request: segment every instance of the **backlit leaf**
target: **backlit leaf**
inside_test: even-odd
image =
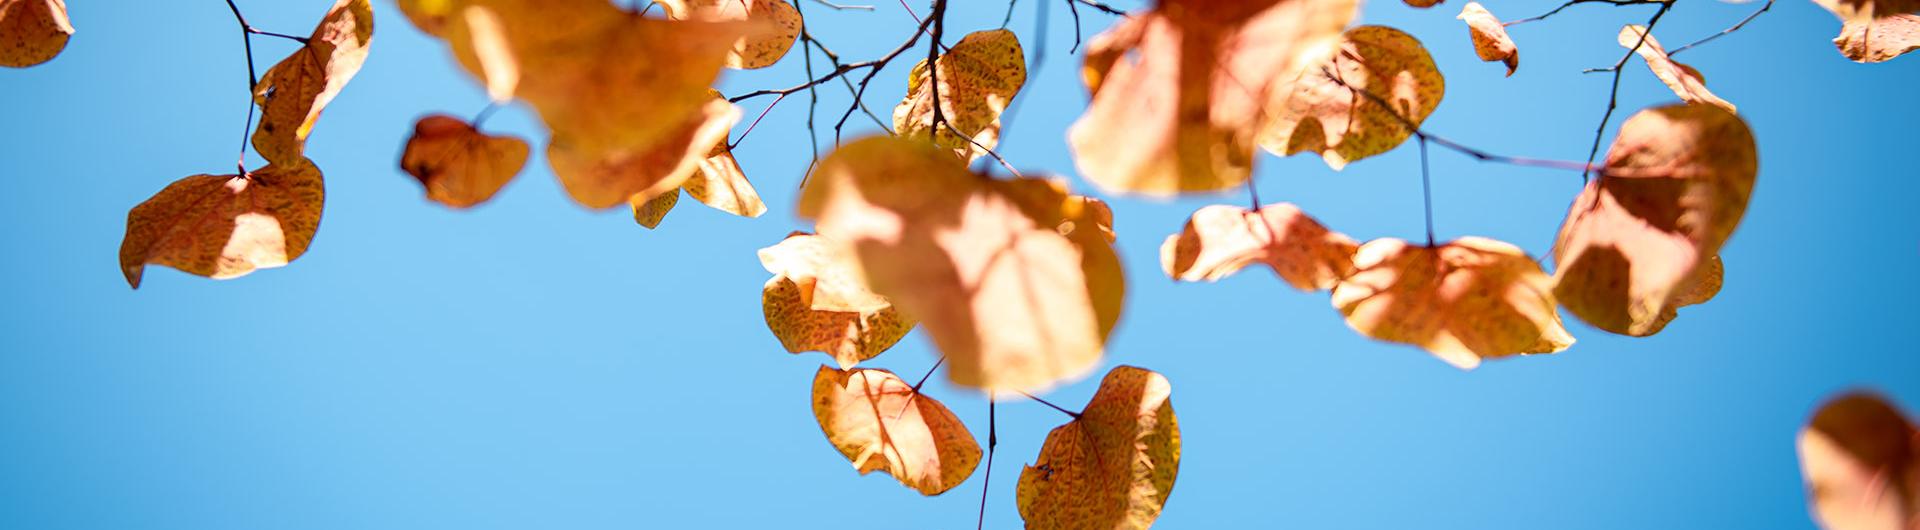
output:
[[[1507,67],[1507,75],[1512,76],[1519,64],[1519,54],[1516,45],[1507,32],[1502,22],[1477,2],[1468,2],[1456,18],[1465,22],[1468,26],[1476,55],[1485,62],[1502,61]]]
[[[519,60],[514,56],[506,35],[505,24],[494,10],[479,6],[467,6],[462,13],[466,24],[456,27],[464,32],[479,65],[490,99],[497,103],[507,102],[513,98],[520,79]],[[461,35],[451,35],[450,39],[462,39]]]
[[[1640,336],[1656,333],[1700,267],[1706,266],[1739,224],[1755,182],[1757,159],[1753,136],[1742,119],[1717,106],[1694,104],[1661,107],[1642,111],[1626,121],[1609,152],[1603,177],[1592,180],[1574,201],[1554,247],[1555,296],[1572,313],[1593,326],[1612,332]]]
[[[454,208],[467,208],[487,201],[503,186],[518,174],[529,156],[530,148],[525,141],[515,137],[486,135],[464,121],[448,115],[430,115],[419,120],[402,156],[400,164],[403,170],[418,179],[425,188],[429,199]]]
[[[1672,60],[1654,36],[1647,34],[1644,26],[1630,25],[1623,27],[1617,39],[1621,46],[1632,49],[1639,42],[1637,53],[1642,57],[1656,76],[1684,101],[1716,105],[1732,113],[1736,110],[1735,106],[1710,92],[1705,85],[1704,77],[1691,66]]]
[[[1879,396],[1855,391],[1826,402],[1799,434],[1797,445],[1814,520],[1827,530],[1910,530],[1920,527],[1920,431],[1898,410]]]
[[[304,157],[291,164],[274,164],[246,175],[195,175],[175,182],[130,211],[120,253],[120,263],[129,285],[138,289],[146,264],[163,265],[196,275],[220,279],[239,277],[258,269],[284,266],[304,253],[317,231],[325,198],[321,171]]]
[[[939,128],[935,143],[953,149],[970,160],[986,155],[986,151],[997,144],[1000,126],[999,118],[1026,80],[1025,60],[1020,44],[1012,30],[999,29],[972,33],[954,45],[936,61],[938,65],[940,107],[944,123]],[[928,69],[924,58],[910,73],[907,96],[894,110],[893,121],[895,133],[906,137],[927,138],[933,119],[933,84],[928,82]],[[954,134],[954,129],[981,145],[976,146],[965,138]]]
[[[1912,0],[1813,0],[1819,5],[1834,13],[1844,23],[1840,33],[1833,41],[1843,55],[1857,62],[1868,63],[1883,62],[1920,48],[1920,14],[1920,2]]]
[[[737,160],[724,142],[719,142],[710,152],[708,157],[700,162],[697,171],[682,184],[683,191],[697,200],[713,208],[742,217],[758,217],[766,211],[766,206],[746,177]]]
[[[297,163],[303,156],[305,142],[325,106],[331,102],[357,73],[368,55],[374,21],[370,0],[338,0],[315,29],[306,44],[262,74],[254,90],[255,103],[261,107],[261,119],[251,141],[255,150],[269,162],[283,164]]]
[[[1161,247],[1161,261],[1164,271],[1173,279],[1185,281],[1214,281],[1230,275],[1251,263],[1263,263],[1294,288],[1305,291],[1328,289],[1353,272],[1353,255],[1359,245],[1346,235],[1331,231],[1293,205],[1283,203],[1266,206],[1257,211],[1222,205],[1208,206],[1194,213],[1180,234],[1168,237]]]
[[[1273,86],[1297,79],[1303,69],[1320,63],[1333,52],[1340,33],[1357,12],[1357,0],[1166,0],[1151,11],[1128,17],[1088,43],[1083,73],[1093,96],[1088,110],[1068,133],[1077,168],[1091,181],[1109,191],[1163,195],[1229,189],[1249,179],[1255,144]]]
[[[1439,105],[1446,89],[1443,77],[1420,42],[1403,31],[1383,26],[1360,26],[1345,32],[1338,52],[1320,68],[1310,68],[1291,84],[1279,85],[1268,108],[1273,120],[1261,131],[1260,142],[1264,149],[1283,156],[1304,152],[1319,152],[1330,167],[1339,170],[1350,162],[1386,152],[1404,142],[1413,133],[1395,114],[1418,125]],[[1329,71],[1354,88],[1347,89],[1326,76]],[[1351,90],[1363,90],[1391,104],[1386,105]]]
[[[1159,517],[1175,484],[1180,461],[1181,441],[1177,420],[1170,401],[1171,386],[1161,374],[1131,366],[1117,366],[1106,375],[1095,395],[1075,419],[1050,431],[1034,464],[1023,468],[1017,488],[1017,507],[1028,529],[1146,529]]]
[[[785,0],[659,0],[671,18],[679,20],[740,21],[754,21],[763,23],[768,29],[737,39],[726,59],[726,67],[741,69],[756,69],[773,65],[787,53],[801,33],[803,23],[801,14]]]
[[[674,189],[649,198],[643,194],[636,194],[630,198],[630,203],[636,223],[646,228],[651,229],[657,228],[667,214],[676,206],[681,193],[680,189]]]
[[[1410,6],[1418,8],[1427,8],[1441,3],[1445,0],[1405,0],[1405,3]]]
[[[913,327],[913,321],[897,312],[888,300],[872,292],[857,269],[858,265],[842,246],[821,236],[795,232],[777,245],[759,250],[759,257],[764,267],[774,275],[763,288],[763,311],[769,328],[790,353],[820,351],[834,357],[844,370],[886,351]]]
[[[822,430],[834,447],[846,457],[862,475],[877,470],[893,475],[900,483],[925,495],[938,495],[958,485],[971,475],[981,458],[981,450],[963,423],[948,409],[930,396],[916,394],[911,386],[889,371],[872,369],[843,371],[821,366],[814,379],[812,394],[813,410]]]
[[[38,65],[54,58],[63,50],[74,30],[68,17],[64,0],[0,0],[0,66],[22,68]]]
[[[1483,359],[1562,351],[1575,342],[1558,317],[1550,278],[1518,247],[1491,239],[1468,237],[1434,247],[1417,246],[1398,239],[1376,239],[1360,247],[1355,258],[1356,272],[1333,289],[1332,302],[1353,329],[1369,337],[1419,346],[1460,369],[1475,369]]]

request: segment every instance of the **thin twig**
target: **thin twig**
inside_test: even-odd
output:
[[[1431,189],[1430,168],[1428,153],[1428,139],[1422,135],[1418,140],[1420,160],[1423,196],[1423,201],[1425,209],[1425,218],[1427,246],[1432,248],[1435,244],[1433,213],[1433,205]]]
[[[1502,25],[1509,27],[1521,24],[1543,20],[1562,11],[1576,4],[1601,3],[1618,6],[1660,3],[1669,3],[1671,0],[1570,0],[1541,15],[1506,22]]]
[[[1667,52],[1670,57],[1705,43],[1734,32],[1742,28],[1747,24],[1769,10],[1773,4],[1775,0],[1766,0],[1765,4],[1758,9],[1727,29]]]
[[[1045,400],[1022,391],[1018,391],[1019,394],[1029,399],[1040,403],[1072,417],[1077,420],[1081,418],[1081,414],[1061,407]]]
[[[994,453],[997,446],[996,403],[993,392],[989,391],[988,395],[989,407],[989,433],[986,466],[982,482],[982,490],[978,513],[977,530],[984,529],[984,516],[991,474]]]
[[[853,5],[839,4],[826,0],[812,0],[815,2],[821,4],[826,7],[837,10],[849,10],[872,11],[876,8],[871,5]]]
[[[245,166],[245,156],[250,136],[249,132],[252,128],[252,121],[256,106],[252,96],[258,84],[258,78],[251,49],[251,38],[254,33],[251,27],[242,14],[233,0],[226,0],[227,5],[238,23],[241,27],[248,70],[247,101],[247,111],[237,162],[238,174],[244,176],[250,175]]]
[[[1414,136],[1428,140],[1432,143],[1458,152],[1480,161],[1528,167],[1535,167],[1576,171],[1588,171],[1596,169],[1590,163],[1500,155],[1464,145],[1421,129],[1416,123],[1395,111],[1389,111],[1388,114],[1412,132]],[[1323,68],[1323,74],[1337,84],[1388,109],[1393,109],[1392,104],[1382,97],[1365,90],[1354,87],[1332,72]]]
[[[1662,3],[1646,24],[1639,39],[1611,68],[1596,70],[1587,70],[1588,73],[1599,71],[1612,71],[1612,77],[1607,106],[1597,127],[1587,160],[1587,165],[1590,169],[1604,137],[1604,133],[1612,115],[1618,106],[1618,93],[1624,66],[1651,37],[1653,31],[1659,21],[1671,9],[1672,3]],[[1591,177],[1592,169],[1582,171],[1583,180]]]

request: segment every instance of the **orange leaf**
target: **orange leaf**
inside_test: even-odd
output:
[[[1898,410],[1879,396],[1855,391],[1826,402],[1800,433],[1797,444],[1814,519],[1827,530],[1909,530],[1920,527],[1920,431]]]
[[[1410,6],[1418,8],[1427,8],[1441,3],[1445,0],[1405,0],[1405,3]]]
[[[1502,22],[1477,2],[1469,2],[1456,18],[1465,22],[1468,26],[1476,54],[1481,60],[1486,62],[1501,61],[1507,66],[1507,76],[1511,76],[1517,69],[1519,62],[1519,55],[1516,45],[1508,34]]]
[[[1716,105],[1732,113],[1736,110],[1735,106],[1710,92],[1705,85],[1704,77],[1693,67],[1672,60],[1653,35],[1647,34],[1645,26],[1630,25],[1623,27],[1617,39],[1621,46],[1631,49],[1638,43],[1637,53],[1645,60],[1652,72],[1683,101]]]
[[[1333,50],[1339,35],[1357,11],[1357,0],[1167,0],[1150,12],[1126,18],[1087,44],[1084,73],[1093,97],[1088,109],[1068,133],[1077,166],[1087,178],[1106,190],[1160,195],[1229,189],[1249,179],[1256,140],[1272,86],[1296,79],[1302,70],[1323,61]]]
[[[938,58],[940,107],[944,123],[938,129],[936,143],[954,150],[969,160],[977,159],[998,143],[1000,125],[999,118],[1027,78],[1023,52],[1015,34],[1008,29],[972,32]],[[907,95],[895,109],[893,116],[894,130],[899,136],[926,139],[933,120],[933,84],[928,82],[929,72],[924,59],[911,70]],[[956,130],[965,137],[954,134]]]
[[[68,17],[64,0],[0,0],[0,66],[18,68],[30,67],[51,60],[63,50],[74,30]]]
[[[1382,26],[1362,26],[1346,31],[1340,44],[1340,52],[1318,66],[1304,71],[1291,83],[1277,86],[1268,108],[1273,114],[1271,122],[1261,131],[1260,142],[1265,150],[1284,156],[1306,151],[1319,152],[1328,165],[1337,171],[1350,162],[1386,152],[1404,142],[1413,133],[1400,118],[1419,124],[1439,105],[1445,91],[1445,81],[1420,41],[1399,30]],[[1390,104],[1386,105],[1352,91],[1363,90]],[[1353,88],[1343,87],[1328,76],[1330,71]]]
[[[317,232],[324,200],[323,176],[318,168],[304,158],[291,165],[274,164],[246,175],[195,175],[175,182],[130,211],[119,261],[130,287],[139,288],[146,264],[164,265],[192,274],[219,279],[235,278],[259,269],[283,266],[302,255]]]
[[[925,495],[938,495],[956,486],[969,477],[980,461],[981,451],[963,423],[938,401],[928,396],[916,394],[913,388],[889,371],[872,369],[841,371],[822,365],[814,378],[812,400],[815,416],[829,441],[863,474],[878,470],[894,476],[900,483]]]
[[[1292,204],[1282,203],[1252,211],[1225,205],[1208,206],[1194,213],[1180,234],[1168,237],[1161,247],[1162,269],[1173,279],[1185,281],[1213,281],[1229,276],[1249,264],[1257,262],[1266,264],[1281,278],[1297,289],[1304,291],[1328,289],[1353,272],[1353,255],[1359,245],[1344,234],[1332,232]]]
[[[697,171],[682,184],[682,189],[695,199],[713,208],[742,217],[758,217],[766,211],[766,206],[744,174],[737,160],[724,142],[719,142],[710,152],[708,157],[699,163]]]
[[[1563,327],[1556,308],[1550,279],[1522,250],[1507,243],[1476,237],[1468,237],[1435,247],[1416,246],[1397,239],[1376,239],[1360,247],[1355,258],[1356,272],[1333,289],[1332,302],[1353,329],[1369,337],[1419,346],[1460,369],[1474,369],[1484,359],[1523,354],[1550,353],[1566,350],[1575,340]]]
[[[1603,177],[1592,180],[1574,201],[1554,247],[1556,297],[1572,313],[1592,325],[1611,332],[1639,336],[1654,334],[1665,325],[1663,318],[1687,290],[1688,283],[1730,237],[1744,214],[1757,172],[1757,158],[1752,134],[1742,119],[1716,106],[1694,104],[1668,106],[1642,111],[1626,121],[1609,152]]]
[[[497,137],[482,133],[464,121],[447,115],[435,114],[419,120],[402,156],[400,166],[424,185],[429,199],[454,208],[467,208],[487,201],[520,171],[529,155],[529,145],[523,140],[512,137]]]
[[[1920,11],[1920,1],[1910,0],[1813,0],[1819,5],[1834,13],[1844,23],[1840,33],[1833,41],[1843,55],[1856,62],[1869,63],[1883,62],[1920,48],[1920,17],[1914,14]]]
[[[1034,464],[1023,469],[1017,488],[1017,507],[1028,529],[1082,528],[1093,529],[1146,529],[1159,517],[1177,478],[1181,448],[1179,428],[1170,400],[1171,386],[1161,374],[1131,366],[1117,366],[1104,377],[1098,391],[1075,419],[1050,431]]]
[[[657,228],[667,214],[676,206],[681,193],[679,189],[674,189],[649,198],[642,194],[637,194],[630,197],[630,203],[636,223],[646,228],[651,229]]]
[[[759,257],[764,267],[775,275],[763,288],[763,311],[769,328],[789,352],[821,351],[835,357],[843,370],[878,355],[901,339],[914,325],[912,320],[899,314],[888,300],[872,292],[867,286],[851,256],[845,254],[841,246],[821,236],[795,232],[777,245],[759,250]]]
[[[368,55],[374,20],[369,0],[338,0],[315,29],[304,46],[267,70],[254,88],[254,101],[262,108],[260,123],[252,137],[253,148],[271,163],[294,163],[304,156],[304,144],[322,111],[358,72]]]
[[[773,65],[787,53],[800,34],[803,26],[801,13],[784,0],[658,0],[665,6],[670,18],[677,20],[752,21],[763,23],[768,29],[737,39],[727,57],[726,67],[739,69],[756,69]]]

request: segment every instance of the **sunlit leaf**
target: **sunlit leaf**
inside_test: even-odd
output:
[[[479,6],[467,6],[462,13],[465,25],[454,26],[465,35],[449,35],[449,39],[459,39],[469,43],[480,68],[490,99],[498,104],[513,99],[521,76],[519,63],[508,42],[504,22],[494,10]]]
[[[196,275],[220,279],[239,277],[258,269],[283,266],[304,254],[318,229],[324,200],[323,174],[304,157],[291,164],[274,164],[245,175],[195,175],[175,182],[130,211],[120,253],[120,263],[129,285],[138,289],[146,264],[163,265]]]
[[[999,117],[1026,80],[1025,60],[1020,44],[1012,30],[999,29],[972,33],[963,38],[938,59],[939,94],[943,123],[937,131],[936,143],[951,148],[971,160],[985,155],[999,141]],[[933,122],[933,84],[929,82],[929,71],[923,58],[910,73],[907,97],[894,109],[893,120],[895,133],[905,137],[926,138]],[[972,140],[954,134],[955,130]]]
[[[1920,431],[1898,410],[1881,397],[1856,391],[1827,401],[1799,434],[1797,445],[1814,520],[1827,530],[1910,530],[1920,527]]]
[[[962,483],[975,469],[981,458],[980,449],[965,425],[937,400],[925,395],[917,395],[911,386],[889,371],[872,369],[843,371],[821,366],[813,381],[812,405],[816,418],[829,441],[863,474],[878,470],[894,476],[900,483],[925,495],[938,495]]]
[[[1439,105],[1446,89],[1443,77],[1420,42],[1403,31],[1383,26],[1360,26],[1345,32],[1337,54],[1317,68],[1306,69],[1295,82],[1277,86],[1275,96],[1268,108],[1273,120],[1261,131],[1260,144],[1264,149],[1283,156],[1304,152],[1319,152],[1330,167],[1339,170],[1350,162],[1386,152],[1404,142],[1413,133],[1395,114],[1418,125]],[[1387,105],[1351,90],[1364,90],[1391,104]],[[1352,87],[1350,91],[1327,76],[1328,71]]]
[[[1519,64],[1519,54],[1516,45],[1507,32],[1503,23],[1478,2],[1468,2],[1456,18],[1465,22],[1468,26],[1476,55],[1485,62],[1502,61],[1507,67],[1507,76],[1513,75]]]
[[[486,135],[464,121],[448,115],[430,115],[419,120],[401,158],[400,167],[421,182],[429,199],[454,208],[466,208],[485,202],[519,173],[529,156],[530,148],[525,141],[515,137]]]
[[[1221,205],[1208,206],[1194,213],[1180,234],[1168,237],[1161,247],[1161,261],[1164,271],[1173,279],[1187,281],[1214,281],[1230,275],[1251,263],[1264,263],[1291,286],[1304,291],[1328,289],[1353,272],[1353,255],[1359,245],[1346,235],[1330,231],[1294,205],[1283,203],[1266,206],[1256,211]]]
[[[1700,267],[1706,266],[1739,224],[1755,182],[1757,159],[1753,136],[1742,119],[1717,106],[1695,104],[1660,107],[1643,111],[1626,120],[1609,152],[1603,178],[1593,179],[1573,202],[1554,248],[1556,298],[1572,313],[1593,326],[1612,332],[1640,336],[1656,333]]]
[[[740,38],[734,43],[727,57],[726,67],[741,69],[756,69],[773,65],[787,53],[801,33],[803,24],[801,14],[785,0],[659,0],[671,18],[679,20],[740,21],[762,22],[768,28]]]
[[[254,100],[262,109],[260,122],[251,140],[255,150],[269,162],[281,164],[297,163],[303,157],[305,142],[322,111],[358,72],[368,55],[374,21],[370,0],[338,0],[314,30],[306,44],[262,74],[254,90]]]
[[[674,189],[648,198],[645,194],[638,194],[631,196],[629,201],[636,223],[646,228],[651,229],[657,228],[667,214],[676,206],[681,193],[680,189]]]
[[[62,51],[75,30],[68,17],[64,0],[0,0],[0,66],[18,68],[30,67],[51,60]]]
[[[1360,247],[1355,258],[1356,272],[1333,289],[1332,302],[1356,331],[1377,339],[1412,344],[1461,369],[1475,369],[1483,359],[1563,351],[1575,341],[1562,324],[1556,308],[1551,281],[1536,262],[1515,246],[1486,238],[1468,237],[1434,247],[1418,246],[1396,239],[1373,240]]]
[[[1684,101],[1716,105],[1732,113],[1737,109],[1734,105],[1718,97],[1707,89],[1703,75],[1691,66],[1672,60],[1654,36],[1647,34],[1645,26],[1630,25],[1623,27],[1617,39],[1621,46],[1631,49],[1638,43],[1637,53],[1642,57],[1656,76]]]
[[[1410,6],[1418,8],[1427,8],[1441,3],[1445,0],[1405,0],[1405,3]]]
[[[1819,5],[1834,13],[1844,23],[1840,33],[1833,41],[1843,55],[1857,62],[1868,63],[1883,62],[1920,48],[1920,14],[1920,1],[1908,0],[1813,0]]]
[[[1159,517],[1173,489],[1180,462],[1181,437],[1170,399],[1171,386],[1161,374],[1131,366],[1117,366],[1106,375],[1095,395],[1075,419],[1050,431],[1034,464],[1024,467],[1017,486],[1017,508],[1029,529],[1146,529]]]
[[[790,353],[820,351],[834,357],[844,370],[886,351],[913,327],[913,321],[899,313],[888,300],[872,292],[857,269],[858,265],[842,246],[821,236],[795,232],[778,244],[758,251],[763,267],[775,275],[763,288],[763,310],[768,327]]]
[[[710,152],[708,157],[700,162],[697,171],[682,184],[683,191],[697,200],[713,208],[742,217],[758,217],[766,211],[766,207],[757,192],[748,180],[734,155],[724,142],[720,142]]]

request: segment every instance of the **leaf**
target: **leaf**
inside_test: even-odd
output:
[[[629,199],[635,221],[642,226],[649,229],[654,229],[663,221],[665,216],[675,207],[681,194],[679,189],[674,189],[649,198],[644,194],[636,194]]]
[[[874,292],[887,297],[905,312],[919,318],[948,360],[949,376],[955,383],[988,389],[1033,390],[1086,373],[1098,362],[1106,336],[1118,320],[1125,286],[1119,263],[1103,231],[1077,228],[1100,223],[1097,210],[1067,195],[1061,182],[1033,179],[1000,181],[967,172],[963,161],[931,143],[888,137],[873,137],[847,144],[824,159],[800,196],[799,215],[817,220],[818,232],[850,247]]]
[[[1333,51],[1339,35],[1357,11],[1357,0],[1168,0],[1146,13],[1128,17],[1088,43],[1083,73],[1093,96],[1087,111],[1068,133],[1076,164],[1082,174],[1104,190],[1158,195],[1223,190],[1242,184],[1250,175],[1255,145],[1272,86],[1297,79],[1302,70],[1319,63]]]
[[[467,6],[462,12],[466,25],[457,27],[465,31],[479,65],[491,102],[500,103],[511,101],[520,81],[519,62],[510,48],[503,22],[495,11],[479,6]],[[459,39],[458,34],[449,38]]]
[[[863,475],[878,470],[892,475],[902,484],[927,496],[938,495],[958,485],[969,477],[980,461],[981,451],[966,427],[951,411],[930,396],[916,395],[913,388],[890,371],[873,369],[843,371],[821,366],[813,381],[812,400],[815,416],[828,439]]]
[[[1853,61],[1865,63],[1883,62],[1920,48],[1920,17],[1913,14],[1920,11],[1920,0],[1814,0],[1815,3],[1835,14],[1844,23],[1840,33],[1833,41],[1842,54]]]
[[[1161,261],[1164,271],[1176,281],[1217,281],[1255,262],[1265,264],[1290,285],[1302,291],[1329,289],[1353,272],[1353,255],[1359,245],[1346,235],[1330,231],[1293,204],[1284,203],[1267,206],[1256,211],[1221,205],[1208,206],[1194,213],[1180,234],[1168,237],[1161,247]]]
[[[726,67],[740,69],[756,69],[773,65],[786,54],[802,32],[803,22],[801,13],[790,4],[781,0],[658,0],[667,10],[669,17],[676,20],[743,21],[762,22],[771,29],[742,37],[735,41],[726,59]]]
[[[1827,530],[1909,530],[1920,526],[1920,431],[1898,410],[1878,395],[1855,391],[1835,398],[1824,404],[1799,434],[1797,445],[1814,520]]]
[[[16,68],[31,67],[51,60],[63,50],[74,30],[68,17],[64,0],[0,0],[0,66]]]
[[[1284,156],[1308,151],[1321,153],[1327,164],[1337,171],[1350,162],[1386,152],[1404,142],[1413,133],[1395,114],[1418,125],[1439,105],[1446,89],[1443,77],[1418,40],[1399,30],[1382,26],[1362,26],[1346,31],[1340,44],[1340,52],[1317,68],[1306,69],[1293,83],[1278,86],[1268,108],[1274,119],[1261,131],[1260,144],[1266,150]],[[1389,107],[1352,90],[1363,90],[1393,105]],[[1329,71],[1352,86],[1351,90],[1326,76]]]
[[[1551,280],[1529,256],[1511,244],[1484,238],[1466,237],[1435,247],[1418,246],[1399,239],[1377,239],[1360,247],[1355,258],[1356,272],[1333,288],[1332,304],[1346,316],[1347,323],[1358,332],[1372,338],[1420,346],[1444,361],[1466,371],[1477,367],[1483,359],[1562,351],[1574,343],[1574,338],[1564,329],[1556,309]]]
[[[709,153],[709,157],[699,163],[697,171],[682,184],[682,189],[695,199],[713,208],[742,217],[758,217],[766,211],[766,206],[744,174],[737,160],[724,142],[719,142]]]
[[[1519,54],[1516,45],[1507,32],[1502,22],[1477,2],[1468,2],[1456,18],[1467,23],[1476,54],[1484,62],[1501,61],[1507,66],[1507,77],[1513,75],[1519,64]]]
[[[319,226],[324,199],[323,177],[319,169],[303,157],[291,165],[273,164],[245,175],[197,175],[176,181],[130,211],[120,253],[120,263],[130,287],[139,288],[146,264],[163,265],[196,275],[220,279],[239,277],[258,269],[283,266],[304,254]]]
[[[985,155],[998,141],[1000,125],[999,118],[1026,80],[1025,60],[1021,46],[1013,32],[1005,29],[971,32],[937,59],[940,103],[943,124],[937,131],[936,143],[954,150],[971,161]],[[926,139],[933,120],[933,84],[928,82],[929,71],[924,59],[911,70],[907,95],[893,112],[893,128],[902,137]],[[966,137],[954,134],[955,130]]]
[[[468,208],[487,201],[502,187],[519,173],[529,156],[530,148],[524,140],[512,137],[486,135],[459,118],[437,113],[418,120],[414,134],[408,141],[400,162],[401,168],[420,181],[430,200],[455,208]]]
[[[1652,72],[1680,98],[1686,102],[1711,104],[1735,113],[1735,106],[1710,92],[1705,85],[1704,77],[1694,67],[1672,60],[1654,36],[1647,34],[1645,26],[1630,25],[1623,27],[1617,39],[1621,46],[1632,49],[1638,44],[1637,53],[1645,60]]]
[[[1651,335],[1664,327],[1663,317],[1686,291],[1686,284],[1718,251],[1739,224],[1755,182],[1757,162],[1753,136],[1742,119],[1714,105],[1670,105],[1642,111],[1627,120],[1609,151],[1602,178],[1592,180],[1574,201],[1554,247],[1555,295],[1571,313],[1592,325],[1611,332],[1637,336]]]
[[[834,357],[842,369],[848,369],[887,350],[913,328],[914,322],[894,309],[891,302],[870,290],[852,258],[840,245],[821,236],[795,232],[778,244],[758,251],[762,265],[774,275],[763,288],[763,310],[768,327],[790,353],[820,351]]]
[[[254,88],[254,101],[262,109],[260,122],[251,138],[255,150],[269,162],[280,164],[295,163],[303,157],[305,142],[322,111],[358,72],[368,55],[373,29],[372,8],[368,0],[338,0],[314,30],[306,44],[266,71]]]
[[[1410,6],[1418,8],[1428,8],[1438,4],[1443,3],[1444,0],[1405,0],[1405,3]]]
[[[1103,379],[1098,391],[1075,419],[1050,431],[1034,464],[1023,468],[1017,488],[1017,507],[1028,529],[1082,528],[1093,529],[1146,529],[1157,519],[1169,497],[1178,474],[1181,446],[1179,428],[1170,400],[1171,387],[1164,376],[1148,370],[1130,366],[1117,366]]]

